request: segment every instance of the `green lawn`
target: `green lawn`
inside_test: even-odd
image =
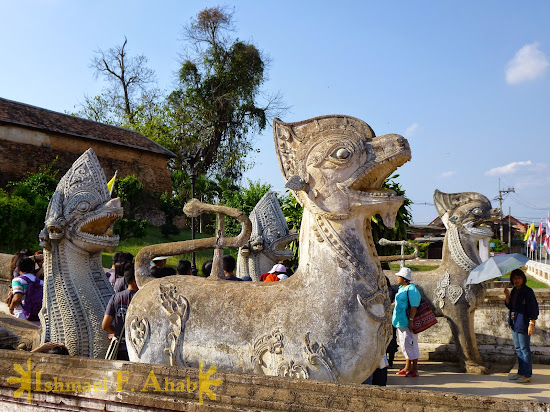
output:
[[[420,264],[416,265],[409,262],[407,262],[406,266],[410,268],[412,272],[420,272],[431,271],[436,269],[440,266],[437,264],[432,265]],[[390,270],[398,272],[400,268],[400,263],[390,263],[389,266],[390,266]]]
[[[150,226],[145,237],[141,238],[130,238],[120,242],[118,246],[112,251],[104,251],[102,255],[102,263],[105,268],[110,268],[112,265],[112,257],[115,251],[129,252],[135,257],[141,248],[148,245],[186,240],[191,239],[191,234],[189,230],[182,230],[178,236],[171,235],[168,239],[163,237],[159,227]],[[204,250],[196,253],[196,265],[200,275],[200,270],[203,263],[211,259],[213,255],[213,250]],[[177,264],[180,259],[186,259],[191,261],[191,254],[185,254],[171,257],[167,261],[167,265],[176,268]],[[206,238],[214,236],[209,234],[204,234],[197,233],[195,238]],[[230,253],[236,256],[236,250],[232,251],[228,249],[224,251],[226,254]]]

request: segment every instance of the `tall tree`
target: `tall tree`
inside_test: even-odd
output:
[[[257,103],[262,94],[261,87],[266,79],[266,66],[267,60],[257,48],[252,44],[235,39],[229,35],[234,29],[232,14],[225,9],[217,7],[204,9],[184,30],[184,34],[190,51],[182,63],[179,73],[179,86],[168,98],[168,103],[171,110],[173,125],[172,143],[170,147],[177,155],[174,166],[176,169],[186,167],[198,174],[219,171],[236,179],[240,178],[246,165],[245,156],[252,148],[252,135],[266,128],[267,120],[274,112],[284,110],[280,94],[268,96],[263,107]]]
[[[100,49],[96,50],[91,62],[95,77],[101,77],[110,85],[103,89],[100,95],[92,97],[86,96],[78,115],[100,122],[135,129],[142,125],[152,114],[157,109],[160,93],[156,86],[156,79],[154,71],[147,66],[148,59],[143,55],[139,55],[132,57],[128,54],[127,48],[128,40],[124,37],[124,42],[105,51]]]

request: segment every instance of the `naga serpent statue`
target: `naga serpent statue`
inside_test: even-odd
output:
[[[479,240],[492,237],[494,231],[484,223],[493,221],[499,217],[501,209],[493,209],[489,200],[481,194],[475,192],[445,193],[435,190],[433,198],[436,209],[446,228],[442,254],[442,264],[435,270],[414,275],[414,284],[418,286],[424,299],[429,302],[437,317],[444,317],[448,320],[453,336],[461,368],[470,373],[486,373],[487,369],[483,365],[478,349],[474,329],[474,314],[478,300],[483,298],[485,291],[484,285],[466,285],[465,283],[472,269],[482,263],[476,244]],[[395,284],[395,276],[389,275],[390,280]],[[390,257],[380,257],[387,261]]]
[[[298,234],[289,234],[288,226],[277,197],[273,191],[268,191],[255,206],[249,217],[252,224],[252,232],[249,240],[246,245],[239,249],[237,261],[237,276],[241,278],[248,276],[254,281],[259,281],[260,276],[272,268],[274,264],[280,263],[286,259],[291,259],[294,255],[293,251],[285,249],[286,245],[298,238]]]
[[[329,115],[294,123],[274,119],[274,137],[279,163],[288,187],[293,191],[304,208],[300,237],[300,264],[295,274],[283,282],[240,282],[220,281],[218,275],[205,279],[186,276],[175,276],[159,279],[147,277],[149,260],[154,256],[178,254],[193,247],[202,248],[207,243],[221,248],[225,243],[222,236],[183,243],[150,246],[138,253],[136,275],[140,287],[128,309],[125,329],[131,361],[199,367],[199,361],[216,366],[221,371],[263,374],[360,384],[374,371],[386,350],[391,334],[391,310],[386,281],[372,239],[370,217],[379,213],[387,226],[393,227],[396,213],[404,199],[381,187],[385,179],[411,157],[408,141],[395,133],[376,137],[369,125],[359,119],[342,115]],[[240,216],[243,223],[242,240],[232,242],[233,247],[245,245],[250,233],[250,223]]]
[[[102,330],[101,325],[108,300],[114,292],[102,267],[101,253],[104,248],[111,248],[117,245],[119,238],[110,234],[113,223],[122,216],[122,209],[119,197],[112,200],[104,173],[92,148],[80,156],[60,181],[50,201],[46,216],[44,229],[40,233],[41,244],[44,248],[44,293],[43,306],[40,316],[42,329],[41,336],[41,343],[49,341],[64,343],[71,355],[95,357],[103,358],[110,342],[107,333]]]

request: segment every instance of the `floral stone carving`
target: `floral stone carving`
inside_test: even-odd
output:
[[[392,191],[381,188],[383,181],[410,158],[410,150],[407,140],[401,136],[392,134],[377,137],[369,126],[359,119],[342,115],[329,115],[294,123],[274,119],[274,140],[281,170],[289,187],[304,207],[300,238],[300,265],[295,274],[283,282],[221,282],[215,275],[207,279],[185,276],[157,279],[147,277],[147,260],[156,255],[176,255],[185,250],[227,246],[229,240],[220,235],[216,238],[196,240],[192,243],[153,245],[137,256],[137,279],[140,286],[128,309],[128,316],[149,320],[151,333],[140,354],[129,347],[130,361],[170,364],[170,358],[164,351],[168,335],[173,332],[171,317],[164,310],[158,292],[160,284],[171,284],[184,293],[189,306],[184,338],[176,349],[189,366],[197,367],[200,362],[217,366],[218,370],[240,373],[258,373],[353,383],[362,383],[377,367],[391,337],[389,296],[386,282],[372,239],[370,217],[378,213],[388,227],[393,227],[396,213],[404,200]],[[230,245],[240,247],[248,241],[248,237]],[[234,216],[242,218],[235,210]]]

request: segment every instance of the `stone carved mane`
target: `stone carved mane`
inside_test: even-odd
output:
[[[268,191],[260,200],[256,205],[249,217],[252,224],[252,231],[250,239],[244,247],[240,247],[237,262],[237,276],[243,278],[247,276],[251,277],[253,281],[258,281],[261,275],[269,270],[276,264],[293,257],[293,252],[284,248],[287,244],[298,238],[298,234],[290,234],[286,220],[284,216],[278,200],[274,192]]]
[[[218,370],[242,373],[255,373],[350,383],[362,383],[377,366],[391,337],[390,318],[391,312],[387,285],[372,240],[370,217],[380,213],[387,226],[393,227],[396,212],[404,201],[392,191],[381,189],[384,179],[411,158],[408,142],[401,136],[392,134],[377,137],[369,126],[359,119],[333,114],[291,124],[274,119],[274,138],[281,169],[288,184],[304,207],[300,239],[300,265],[295,274],[283,282],[230,282],[181,276],[150,280],[138,268],[137,277],[140,288],[129,306],[125,334],[137,344],[129,346],[129,360],[163,364],[183,364],[197,368],[199,361],[217,366]],[[170,254],[189,247],[183,244],[178,247],[164,245],[146,253],[143,261],[157,254]],[[169,317],[166,308],[172,311]]]
[[[104,248],[117,246],[119,238],[110,234],[112,225],[123,214],[119,198],[111,199],[104,173],[92,148],[88,150],[79,157],[60,181],[50,201],[46,216],[44,229],[40,233],[41,244],[44,248],[44,293],[43,308],[40,315],[42,328],[41,343],[48,341],[64,343],[72,355],[95,357],[103,358],[109,344],[108,334],[102,330],[101,325],[108,300],[114,292],[102,268],[101,253]]]
[[[478,351],[474,329],[474,313],[478,301],[483,298],[485,288],[481,285],[464,285],[472,269],[482,263],[476,244],[479,240],[492,237],[492,228],[483,225],[498,218],[500,210],[492,208],[489,200],[479,193],[467,192],[448,194],[435,190],[433,198],[436,209],[447,230],[443,245],[442,264],[434,271],[415,274],[412,282],[418,286],[423,296],[433,307],[435,314],[448,320],[451,328],[457,351],[458,357],[463,369],[471,373],[483,373],[487,370],[482,365],[482,361]],[[391,282],[395,284],[395,276],[389,274]]]

